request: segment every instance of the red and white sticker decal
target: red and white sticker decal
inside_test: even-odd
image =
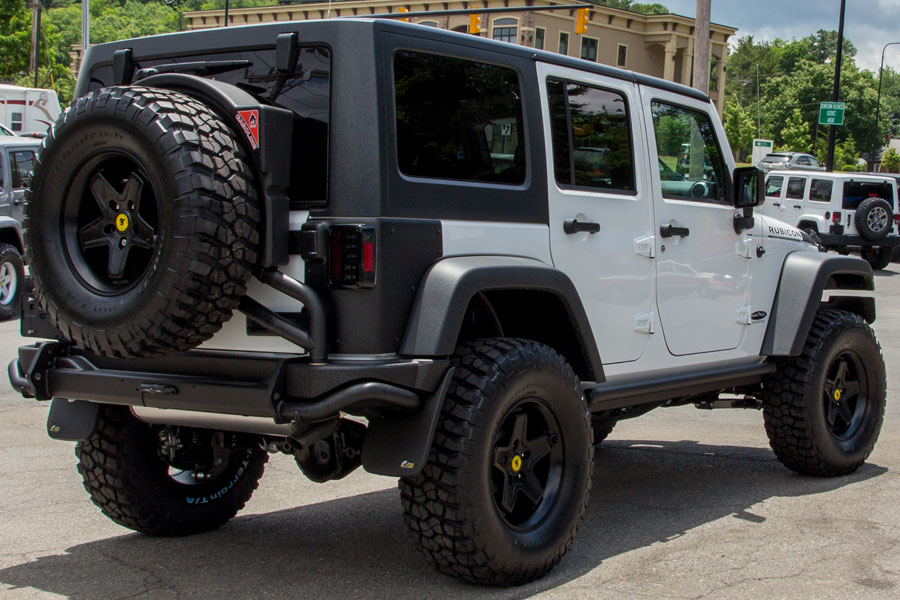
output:
[[[254,151],[259,148],[259,123],[258,110],[245,110],[237,112],[237,119],[250,143]]]

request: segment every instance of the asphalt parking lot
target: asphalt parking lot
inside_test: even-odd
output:
[[[0,593],[3,598],[383,598],[711,598],[898,598],[900,589],[900,388],[900,264],[877,274],[879,318],[875,324],[888,366],[888,410],[879,444],[867,464],[852,476],[828,479],[799,476],[780,466],[768,446],[760,412],[745,410],[700,411],[687,407],[654,411],[641,418],[621,423],[596,454],[593,491],[583,528],[565,560],[547,577],[525,587],[499,590],[462,584],[434,572],[415,551],[402,521],[396,481],[358,471],[341,481],[318,485],[305,479],[288,456],[273,456],[259,490],[242,513],[219,531],[188,538],[154,540],[113,525],[91,503],[76,472],[72,443],[51,441],[44,432],[47,405],[25,400],[10,390],[4,374],[0,387]],[[17,322],[0,323],[0,362],[5,367],[21,343]]]

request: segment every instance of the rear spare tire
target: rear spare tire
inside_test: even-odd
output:
[[[54,125],[36,166],[24,221],[27,255],[37,294],[52,323],[71,341],[100,354],[120,357],[159,356],[187,350],[210,338],[231,315],[244,293],[257,255],[259,210],[250,168],[232,131],[206,106],[189,96],[165,90],[136,87],[104,88],[78,100]]]
[[[874,197],[863,200],[859,205],[856,211],[855,218],[856,229],[862,237],[868,240],[880,240],[887,236],[893,226],[893,217],[891,203],[881,198]]]

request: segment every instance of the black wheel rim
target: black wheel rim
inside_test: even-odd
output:
[[[831,435],[840,441],[849,441],[859,434],[865,422],[865,415],[869,404],[868,385],[865,368],[858,356],[850,351],[844,351],[833,359],[826,373],[823,394],[825,420]]]
[[[538,526],[548,514],[558,498],[561,487],[565,456],[562,430],[550,409],[542,400],[534,398],[520,401],[505,415],[493,439],[491,473],[492,496],[497,510],[508,526],[519,531],[528,531]]]
[[[66,254],[74,272],[88,288],[101,295],[118,295],[131,290],[141,282],[155,260],[159,245],[159,197],[157,187],[145,170],[133,156],[122,151],[109,151],[91,157],[78,169],[69,187],[64,207],[63,236]]]

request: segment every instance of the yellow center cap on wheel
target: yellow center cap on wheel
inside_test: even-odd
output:
[[[511,467],[514,472],[520,472],[522,465],[522,458],[518,455],[514,455],[511,461]]]
[[[128,229],[129,223],[128,217],[124,213],[117,215],[115,223],[116,227],[119,232],[124,232]]]
[[[834,392],[834,399],[835,401],[839,401],[841,396],[841,391],[840,389],[836,389]]]

